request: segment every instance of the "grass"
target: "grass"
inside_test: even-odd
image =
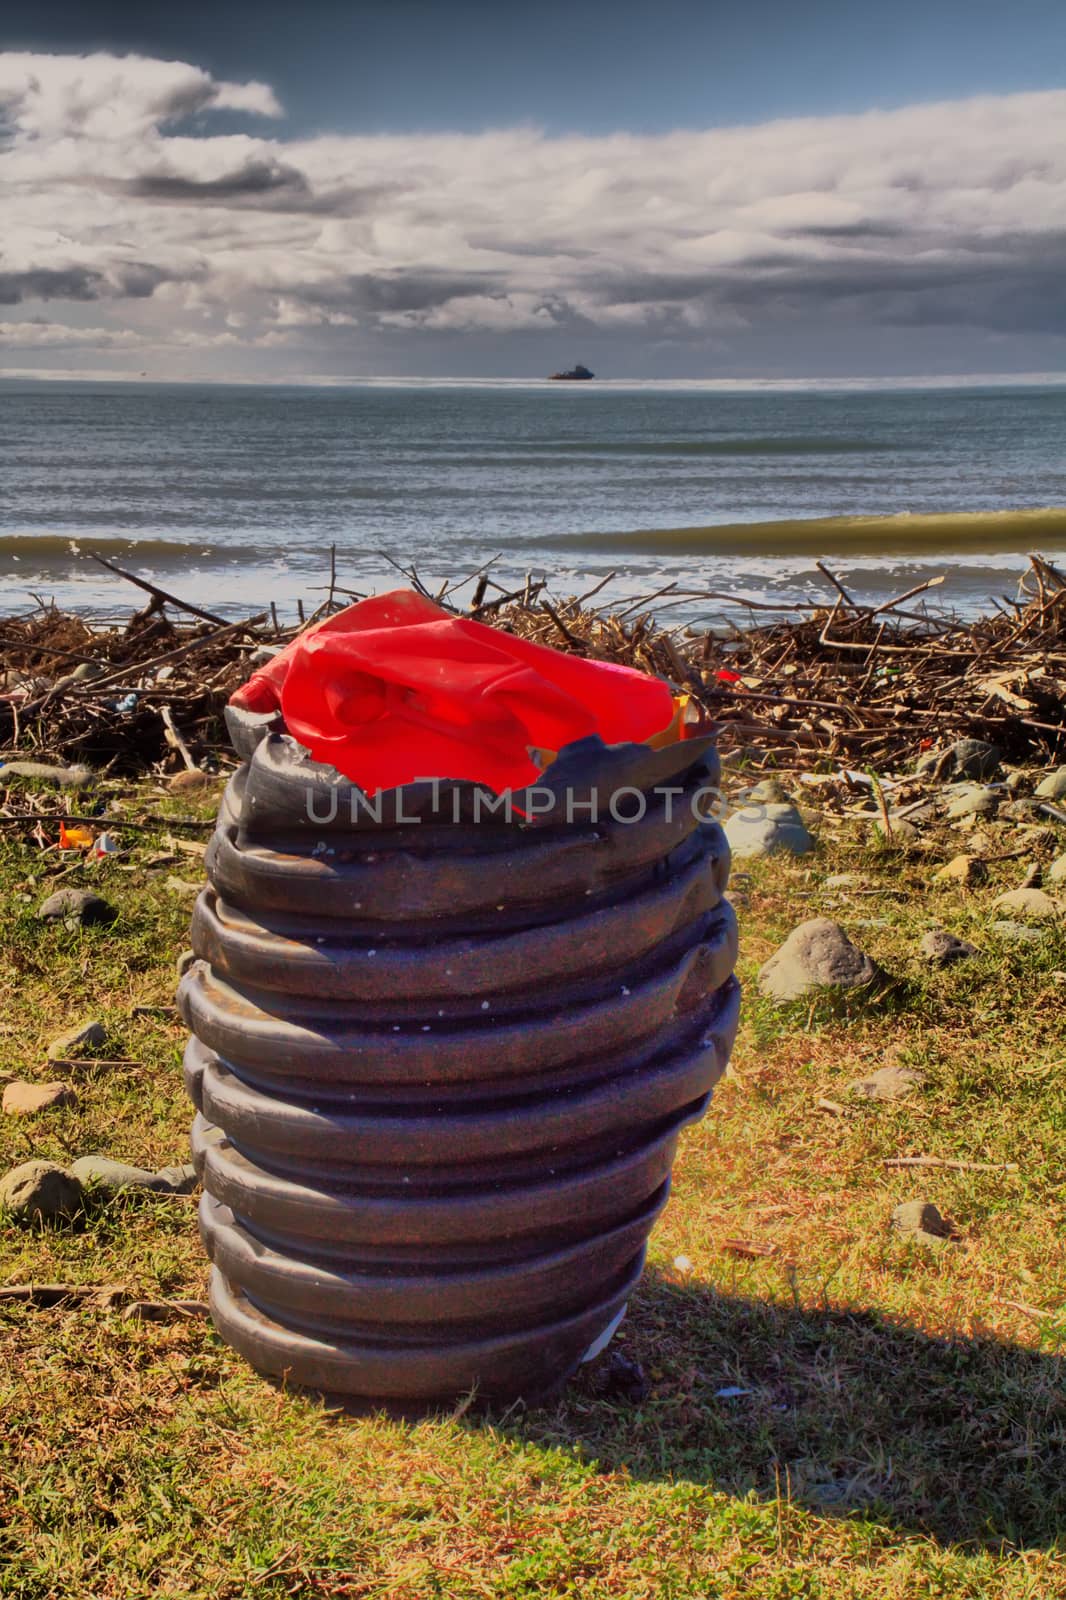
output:
[[[606,1397],[586,1373],[550,1408],[491,1416],[463,1409],[417,1421],[346,1414],[258,1379],[200,1320],[141,1324],[102,1310],[0,1309],[0,1594],[25,1600],[274,1595],[412,1600],[418,1596],[685,1600],[1065,1596],[1066,1454],[1064,1195],[1066,948],[1060,927],[1037,946],[1000,946],[989,931],[991,899],[1021,879],[1019,861],[1006,862],[976,891],[931,883],[935,866],[959,849],[958,835],[944,835],[932,854],[875,853],[844,829],[811,861],[762,865],[736,877],[748,1002],[733,1065],[705,1121],[683,1137],[671,1203],[652,1238],[649,1269],[620,1334],[619,1347],[645,1367],[651,1392],[637,1404]],[[0,1077],[52,1078],[44,1050],[56,1032],[94,1015],[108,1024],[108,1046],[74,1073],[77,1107],[0,1122],[0,1165],[100,1151],[147,1166],[184,1160],[190,1112],[180,1082],[181,1025],[169,1015],[132,1009],[169,1006],[189,905],[164,885],[167,875],[198,876],[194,857],[153,869],[146,858],[164,848],[164,830],[132,836],[126,858],[71,870],[64,883],[98,880],[121,914],[111,927],[73,931],[39,922],[33,912],[66,860],[8,836],[0,841],[5,972],[0,999]],[[125,1284],[144,1297],[203,1297],[206,1275],[191,1200],[124,1197],[96,1207],[80,1229],[22,1230],[0,1219],[0,1279]],[[893,979],[878,997],[775,1008],[757,997],[755,971],[799,919],[836,915]],[[936,1251],[899,1238],[888,1226],[893,1205],[914,1197],[936,1202],[958,1235]],[[893,1106],[854,1100],[847,1086],[889,1057],[923,1069],[925,1086]],[[916,953],[922,931],[939,924],[973,939],[983,954],[960,966],[930,970]],[[909,1170],[884,1163],[914,1153],[1013,1169]],[[865,875],[869,892],[826,895],[824,876],[847,868]]]

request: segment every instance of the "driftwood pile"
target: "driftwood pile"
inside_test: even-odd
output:
[[[862,605],[823,567],[833,602],[782,611],[747,603],[747,622],[705,631],[663,622],[670,607],[697,595],[672,585],[617,610],[596,602],[604,583],[580,598],[552,601],[539,580],[507,593],[483,571],[430,595],[450,610],[562,649],[655,672],[696,696],[718,722],[723,749],[743,747],[755,766],[909,768],[920,753],[968,736],[995,743],[1009,760],[1045,762],[1066,752],[1066,575],[1035,556],[1016,600],[973,622],[914,606],[937,579],[882,605]],[[225,750],[223,706],[264,650],[280,647],[301,630],[283,628],[271,611],[231,623],[123,572],[151,597],[124,627],[95,630],[84,620],[44,605],[23,616],[0,620],[0,760],[26,756],[76,762],[119,775],[213,765]],[[355,598],[331,574],[328,597],[304,626]],[[700,599],[728,602],[734,617],[742,602],[709,593]],[[403,576],[422,593],[430,593],[412,568]]]

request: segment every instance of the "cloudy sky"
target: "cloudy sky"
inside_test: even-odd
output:
[[[785,377],[1066,371],[1066,8],[1057,0],[906,0],[875,8],[857,0],[657,0],[653,3],[461,0],[186,6],[8,4],[0,14],[0,373],[108,373],[170,378],[297,379],[369,375],[536,376],[581,358],[606,377]]]

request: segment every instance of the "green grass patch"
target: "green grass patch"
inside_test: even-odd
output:
[[[586,1373],[552,1407],[493,1416],[465,1411],[415,1421],[345,1412],[258,1379],[202,1322],[136,1323],[118,1311],[0,1308],[0,1594],[24,1600],[250,1596],[380,1597],[785,1600],[1065,1596],[1066,1444],[1064,1212],[1066,943],[1058,926],[1039,945],[1005,946],[990,933],[992,899],[1021,878],[1018,861],[1004,862],[978,890],[932,884],[935,867],[959,848],[947,835],[932,855],[872,850],[846,832],[812,862],[757,866],[737,879],[747,1006],[732,1068],[704,1122],[682,1137],[672,1196],[618,1342],[651,1381],[639,1404],[604,1397]],[[10,834],[0,840],[4,959],[0,1006],[0,1077],[50,1078],[48,1040],[91,1016],[107,1024],[107,1046],[68,1073],[79,1097],[73,1109],[0,1120],[0,1166],[100,1152],[150,1167],[185,1160],[190,1112],[180,1080],[183,1029],[169,1009],[190,908],[165,878],[199,876],[193,854],[157,868],[148,858],[168,848],[165,827],[125,837],[122,858],[84,867]],[[125,1197],[93,1207],[77,1229],[18,1229],[0,1218],[0,1280],[123,1284],[142,1297],[203,1297],[207,1275],[191,1201]],[[757,969],[799,920],[833,915],[890,975],[879,994],[774,1007],[757,996]],[[72,931],[33,914],[58,882],[97,887],[119,911],[112,926]],[[909,1197],[932,1200],[952,1222],[956,1238],[935,1250],[892,1233],[891,1209]],[[921,1070],[925,1083],[894,1105],[859,1101],[848,1086],[889,1059]],[[940,925],[971,939],[980,955],[954,967],[930,968],[917,953],[922,932]],[[826,874],[861,872],[866,888],[826,894]],[[916,1169],[891,1164],[916,1155],[961,1164]],[[131,803],[131,817],[167,804],[155,796]]]

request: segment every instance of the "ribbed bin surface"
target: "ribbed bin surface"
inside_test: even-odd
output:
[[[315,764],[286,736],[268,732],[228,786],[207,858],[209,880],[193,918],[194,962],[178,993],[192,1035],[185,1056],[186,1085],[197,1108],[192,1145],[205,1188],[199,1223],[212,1264],[211,1307],[219,1332],[257,1368],[313,1389],[402,1402],[445,1401],[470,1390],[500,1400],[543,1393],[564,1379],[622,1311],[640,1276],[648,1233],[666,1202],[678,1132],[704,1113],[737,1027],[736,923],[724,893],[729,853],[720,827],[702,817],[693,797],[717,781],[716,757],[699,741],[656,752],[625,746],[558,770],[629,789],[641,819],[535,825],[462,819],[470,801],[459,786],[397,791],[420,822],[369,818],[347,780]]]

